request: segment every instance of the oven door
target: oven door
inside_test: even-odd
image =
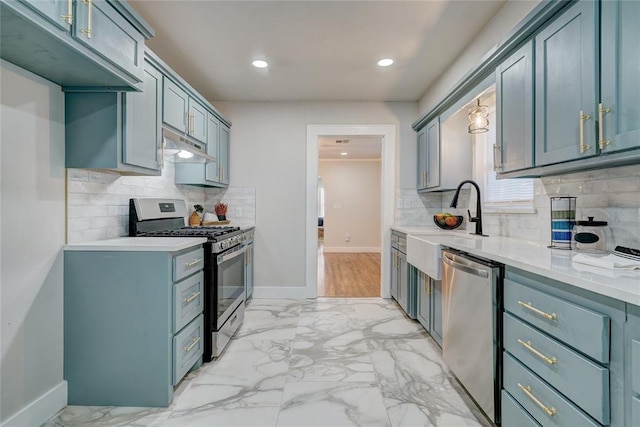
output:
[[[214,296],[217,310],[216,317],[216,330],[219,330],[239,305],[244,302],[245,269],[246,245],[239,245],[217,256],[214,292]]]

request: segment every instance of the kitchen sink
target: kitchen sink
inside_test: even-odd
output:
[[[440,242],[445,239],[450,241],[452,240],[476,240],[476,237],[468,234],[447,232],[443,233],[433,232],[435,233],[413,234],[407,235],[407,247],[406,251],[407,257],[407,262],[432,278],[436,280],[441,280],[442,276],[441,265],[441,247]]]

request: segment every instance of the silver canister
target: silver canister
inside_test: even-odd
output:
[[[588,220],[580,220],[575,223],[573,230],[573,244],[578,251],[596,253],[609,253],[610,232],[607,221],[602,221],[594,220],[594,217],[588,217]]]

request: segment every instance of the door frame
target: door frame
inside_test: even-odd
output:
[[[390,228],[393,224],[395,204],[395,161],[397,126],[393,124],[346,125],[332,124],[307,125],[306,200],[306,277],[305,294],[306,298],[317,298],[318,273],[317,252],[318,241],[317,230],[317,215],[318,209],[317,202],[318,180],[318,141],[319,137],[336,136],[382,136],[381,181],[381,227],[380,231],[381,253],[380,294],[382,298],[390,298],[390,255],[386,249],[390,246]]]

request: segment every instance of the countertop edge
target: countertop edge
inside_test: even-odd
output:
[[[63,251],[122,251],[141,252],[145,251],[168,252],[176,252],[196,246],[201,245],[208,240],[202,237],[192,238],[179,238],[169,237],[171,243],[161,238],[151,237],[123,237],[121,238],[82,242],[68,244],[63,247]]]

